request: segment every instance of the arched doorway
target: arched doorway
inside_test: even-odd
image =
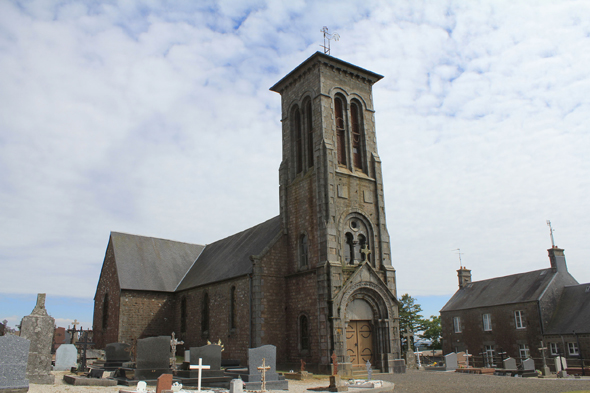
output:
[[[347,354],[353,366],[358,365],[365,365],[368,360],[371,364],[375,364],[373,340],[373,312],[370,305],[364,300],[359,298],[352,301],[347,305],[346,312],[346,332]]]

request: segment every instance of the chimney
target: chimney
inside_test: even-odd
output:
[[[561,249],[555,246],[547,250],[549,256],[551,267],[554,271],[560,272],[564,273],[567,272],[567,267],[564,253],[564,249]]]
[[[464,268],[466,267],[461,267],[457,272],[458,274],[459,288],[462,289],[468,284],[471,283],[471,270]]]

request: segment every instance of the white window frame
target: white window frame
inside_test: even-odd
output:
[[[568,349],[568,354],[571,356],[579,356],[579,350],[578,346],[576,342],[569,342],[567,343]]]
[[[524,344],[519,344],[519,355],[521,359],[526,359],[530,357],[530,349],[528,345]]]
[[[524,321],[524,315],[523,311],[519,310],[515,311],[514,310],[515,324],[516,329],[525,329],[526,327]]]
[[[482,317],[483,325],[483,330],[486,331],[492,331],[491,316],[490,312],[485,314],[484,313]]]
[[[461,327],[461,317],[459,316],[457,316],[453,318],[454,333],[460,333],[462,332]]]
[[[558,343],[551,342],[549,343],[550,347],[550,351],[551,355],[558,355],[559,353]]]

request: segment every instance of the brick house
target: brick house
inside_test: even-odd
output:
[[[553,247],[548,250],[550,262],[550,268],[479,281],[471,281],[471,271],[463,267],[458,270],[459,289],[441,310],[441,321],[444,353],[463,351],[467,350],[476,357],[482,354],[488,366],[499,363],[499,353],[505,358],[509,356],[521,360],[531,357],[538,361],[537,368],[542,366],[541,340],[554,356],[559,352],[563,354],[563,346],[571,346],[571,351],[564,354],[578,359],[578,343],[574,343],[572,329],[578,329],[584,349],[590,354],[590,288],[590,284],[579,284],[568,272],[563,249]]]
[[[132,342],[138,338],[175,333],[189,347],[221,340],[225,347],[223,358],[246,360],[248,348],[271,343],[277,347],[277,361],[284,365],[297,364],[303,358],[311,369],[326,370],[331,362],[330,356],[335,352],[344,374],[371,361],[375,368],[390,373],[393,359],[400,357],[395,270],[392,266],[388,233],[386,227],[381,162],[377,152],[372,87],[382,76],[317,51],[270,89],[281,95],[283,159],[279,169],[280,215],[263,223],[206,246],[112,232],[109,241],[95,296],[94,339],[100,347],[112,342]]]

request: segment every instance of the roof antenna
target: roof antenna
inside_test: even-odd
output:
[[[553,234],[554,230],[552,227],[550,220],[547,220],[546,222],[550,229],[550,234],[552,246],[552,248],[556,248],[555,241],[554,243],[554,238]]]
[[[322,33],[323,31],[324,39],[324,45],[319,45],[324,48],[324,54],[330,54],[330,42],[332,38],[335,41],[339,41],[340,37],[338,33],[331,33],[333,34],[328,33],[328,27],[324,26],[321,31]]]
[[[464,269],[463,268],[462,262],[461,255],[465,253],[461,253],[460,248],[458,248],[454,250],[451,251],[458,251],[459,258],[460,262],[460,269]]]

